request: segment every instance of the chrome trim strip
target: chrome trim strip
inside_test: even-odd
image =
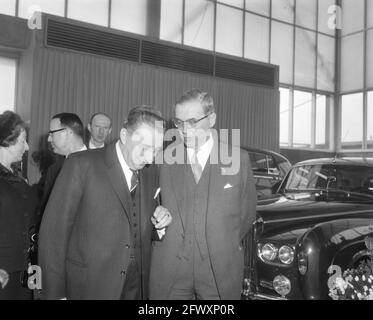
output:
[[[265,224],[269,224],[274,223],[291,221],[302,220],[306,220],[314,218],[325,217],[350,215],[352,214],[365,213],[372,213],[373,215],[373,210],[371,209],[372,210],[353,211],[351,211],[343,213],[323,214],[321,216],[320,214],[311,216],[295,217],[297,218],[291,217],[293,218],[275,219],[277,220],[264,221],[261,223]]]

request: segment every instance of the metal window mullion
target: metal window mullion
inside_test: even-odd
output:
[[[187,0],[183,0],[182,11],[182,23],[181,38],[181,42],[184,46],[184,40],[185,36],[184,38],[185,28],[185,1]]]
[[[70,0],[65,0],[65,4],[64,17],[67,18],[68,16],[68,1]]]
[[[216,46],[217,30],[216,32],[217,26],[217,1],[215,0],[214,3],[214,20],[213,37],[213,52],[216,53]],[[215,74],[215,66],[214,68],[214,76]]]
[[[272,0],[270,0],[269,17],[269,39],[268,56],[268,62],[271,63],[271,52],[272,48],[271,44],[272,34]]]
[[[368,125],[368,120],[367,93],[366,88],[367,90],[367,71],[366,73],[367,66],[367,0],[365,0],[364,3],[364,17],[363,50],[363,84],[364,88],[363,97],[363,134],[362,147],[365,151],[368,147],[367,139]]]
[[[362,146],[363,150],[366,150],[367,148],[367,134],[368,130],[367,126],[368,112],[367,101],[367,97],[368,93],[366,92],[367,91],[363,92],[363,137]]]
[[[293,147],[294,135],[293,137],[294,128],[293,123],[294,125],[294,95],[295,75],[295,60],[296,54],[295,56],[296,44],[296,25],[295,27],[296,21],[296,1],[294,1],[294,7],[293,28],[293,49],[292,70],[292,78],[291,101],[291,107],[289,117],[289,135],[291,134],[289,141],[290,146]]]
[[[242,0],[244,5],[244,9],[242,10],[243,14],[243,27],[242,44],[242,57],[245,58],[245,43],[246,27],[246,13],[245,8],[246,10],[246,1]]]
[[[112,4],[112,0],[108,0],[108,28],[111,28],[111,18]]]
[[[336,29],[335,36],[336,45],[335,46],[335,84],[334,107],[334,142],[333,140],[335,151],[336,153],[340,152],[342,148],[342,127],[341,123],[342,119],[342,107],[341,84],[341,76],[342,72],[341,67],[341,30]],[[342,7],[342,0],[336,0],[336,4],[338,7]]]
[[[289,90],[289,96],[290,94],[289,101],[289,120],[288,137],[288,143],[289,147],[293,147],[293,129],[294,111],[294,89],[291,87]]]
[[[315,91],[312,91],[312,95],[311,114],[311,148],[314,149],[316,145],[316,111],[317,113],[316,106],[316,99],[317,95]]]

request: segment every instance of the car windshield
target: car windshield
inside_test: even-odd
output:
[[[294,167],[289,174],[289,175],[283,188],[285,192],[294,191],[329,190],[330,191],[342,191],[360,194],[373,197],[373,167],[341,164],[315,164],[313,165],[306,165]]]

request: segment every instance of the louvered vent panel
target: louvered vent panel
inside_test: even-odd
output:
[[[138,39],[103,31],[93,29],[76,25],[53,20],[49,18],[48,22],[47,41],[47,45],[57,47],[95,54],[123,59],[133,61],[139,61],[139,54],[140,40]]]
[[[261,65],[248,62],[241,61],[220,57],[216,57],[215,75],[218,77],[241,81],[246,82],[251,84],[262,85],[271,87],[275,86],[275,67]]]
[[[235,80],[252,84],[273,87],[277,86],[276,79],[276,66],[264,65],[216,56],[214,65],[214,55],[211,53],[206,53],[172,46],[156,42],[148,41],[108,31],[109,32],[49,18],[47,25],[46,42],[47,46],[63,48],[83,52],[137,62],[189,72]]]
[[[206,54],[190,50],[178,48],[148,41],[143,41],[142,43],[141,62],[144,63],[159,66],[190,72],[198,73],[208,75],[213,75],[213,54]]]

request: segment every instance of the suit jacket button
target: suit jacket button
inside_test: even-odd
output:
[[[120,273],[121,275],[125,275],[126,273],[125,269],[124,271],[123,269]]]
[[[127,244],[126,243],[125,248],[129,249],[130,247],[131,246]]]

